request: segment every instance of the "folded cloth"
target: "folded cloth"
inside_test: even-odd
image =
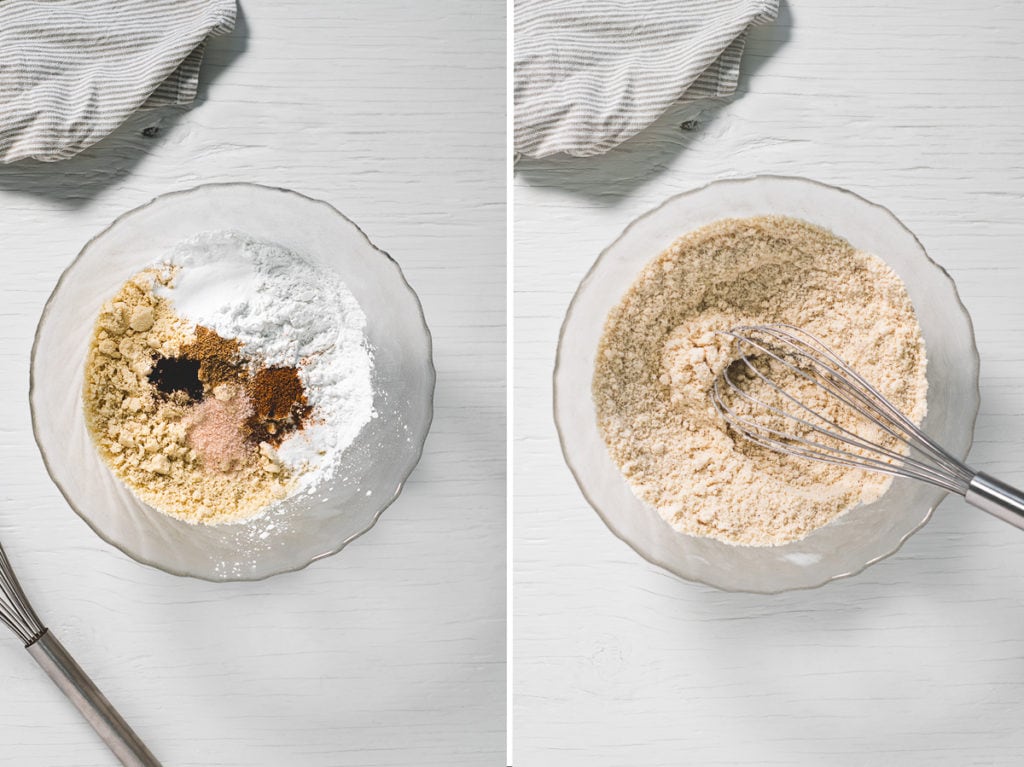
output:
[[[139,107],[189,103],[194,99],[205,41],[209,36],[229,33],[234,26],[236,0],[42,0],[0,0],[0,162],[7,163],[30,157],[50,162],[71,157],[110,133]]]
[[[577,156],[602,154],[644,129],[676,102],[728,95],[736,88],[746,33],[752,25],[773,22],[778,12],[778,0],[531,0],[515,0],[514,122],[516,151],[531,158],[561,153]]]

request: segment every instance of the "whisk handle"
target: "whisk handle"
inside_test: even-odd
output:
[[[52,633],[48,629],[26,649],[76,707],[125,767],[161,767],[158,761]]]
[[[965,495],[965,499],[968,503],[989,513],[1019,528],[1024,529],[1024,492],[983,473],[978,472],[973,478]]]

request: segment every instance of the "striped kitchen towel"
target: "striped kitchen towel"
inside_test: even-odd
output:
[[[583,157],[604,153],[647,127],[676,102],[728,95],[736,88],[746,33],[752,25],[773,22],[778,12],[778,0],[515,0],[514,122],[516,152],[532,158],[561,153]]]
[[[189,103],[194,99],[205,41],[209,36],[229,33],[235,24],[236,0],[27,0],[0,0],[0,162],[8,163],[31,157],[48,162],[68,158],[108,135],[139,107]]]

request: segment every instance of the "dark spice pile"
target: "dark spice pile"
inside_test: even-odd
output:
[[[155,356],[149,380],[162,394],[169,395],[183,391],[191,402],[201,402],[222,384],[232,384],[241,388],[252,404],[252,413],[245,423],[247,441],[258,444],[265,441],[276,448],[291,433],[304,427],[313,411],[295,367],[256,367],[241,354],[239,341],[221,338],[213,329],[197,326],[195,341],[183,346],[178,357]]]

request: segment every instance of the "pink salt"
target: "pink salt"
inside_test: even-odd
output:
[[[239,469],[245,461],[249,450],[246,442],[247,432],[246,422],[253,412],[252,403],[244,392],[240,392],[225,401],[214,397],[208,397],[192,408],[185,420],[189,445],[198,453],[205,467],[226,473]]]

